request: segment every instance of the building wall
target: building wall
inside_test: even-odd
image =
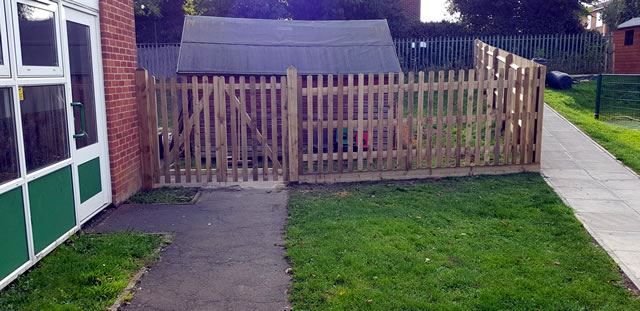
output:
[[[137,66],[134,13],[133,12],[133,0],[111,0],[107,1],[100,1],[100,21],[104,75],[105,93],[111,174],[112,180],[113,202],[117,204],[122,202],[141,188],[141,165],[138,121],[137,116],[135,80],[135,70]]]
[[[590,12],[589,15],[582,18],[582,22],[586,30],[596,31],[604,35],[609,34],[609,29],[605,23],[602,20],[603,9],[599,8]],[[598,16],[602,22],[601,25],[598,25]],[[589,16],[591,16],[591,23],[589,23]]]
[[[636,27],[634,28],[629,28],[615,31],[613,34],[614,54],[613,58],[614,66],[614,73],[619,74],[640,74],[640,27]],[[625,31],[632,29],[635,31],[633,45],[629,46],[624,46]]]
[[[406,17],[411,20],[415,21],[419,21],[421,16],[420,9],[421,11],[421,0],[400,0],[399,2],[400,6],[404,12]]]

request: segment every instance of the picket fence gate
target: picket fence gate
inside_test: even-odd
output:
[[[539,170],[540,162],[546,67],[478,41],[474,45],[474,69],[454,71],[301,76],[294,67],[287,69],[287,76],[198,76],[156,79],[142,69],[137,72],[138,105],[140,113],[144,187],[266,181],[322,183],[514,173]]]

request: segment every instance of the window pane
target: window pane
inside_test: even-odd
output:
[[[22,65],[27,66],[58,66],[56,39],[56,32],[55,21],[53,12],[20,3],[18,3],[18,15],[22,61]]]
[[[60,85],[54,86],[31,86],[23,88],[24,99],[20,103],[21,111],[26,161],[27,171],[30,172],[61,161],[70,157],[69,156],[67,122],[66,120],[64,86]]]
[[[0,134],[0,161],[0,184],[19,178],[19,173],[16,136],[15,127],[15,119],[13,107],[13,102],[10,88],[0,89]]]
[[[95,103],[92,59],[90,39],[90,29],[88,26],[72,22],[67,22],[67,27],[69,50],[72,96],[72,100],[83,104],[85,108],[86,124],[85,130],[87,134],[85,137],[76,139],[76,147],[79,149],[97,142],[96,107]],[[75,132],[78,133],[82,130],[80,110],[75,108],[74,113],[74,118]]]
[[[633,45],[634,41],[634,30],[627,30],[625,33],[624,45],[626,46]]]

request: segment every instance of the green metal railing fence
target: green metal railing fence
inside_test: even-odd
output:
[[[640,75],[603,74],[598,76],[597,81],[597,85],[595,111],[595,117],[602,120],[615,122],[640,128]]]
[[[153,76],[160,77],[176,77],[177,64],[180,46],[180,43],[161,43],[155,44],[137,44],[138,67],[147,69]]]
[[[473,64],[473,43],[476,38],[496,47],[529,59],[536,58],[545,58],[550,70],[557,70],[572,74],[588,74],[608,72],[611,61],[611,49],[609,45],[610,38],[594,33],[584,33],[580,34],[519,35],[509,36],[451,37],[394,39],[403,71],[410,71],[470,68]]]
[[[536,58],[545,58],[550,70],[557,70],[573,74],[592,74],[609,72],[611,61],[611,49],[609,43],[610,39],[596,33],[568,34],[502,36],[417,38],[399,39],[394,40],[397,52],[403,71],[419,71],[467,69],[473,67],[473,60],[474,40],[479,39],[491,45],[529,59]],[[138,44],[138,63],[140,67],[147,69],[149,73],[157,77],[170,77],[175,76],[180,43],[162,43],[158,44]]]

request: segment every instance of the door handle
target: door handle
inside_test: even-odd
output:
[[[74,139],[78,139],[87,137],[86,126],[86,120],[85,107],[83,103],[79,102],[73,102],[69,105],[71,105],[73,109],[79,109],[80,111],[80,116],[81,130],[80,132],[76,131],[76,132],[73,136]]]

